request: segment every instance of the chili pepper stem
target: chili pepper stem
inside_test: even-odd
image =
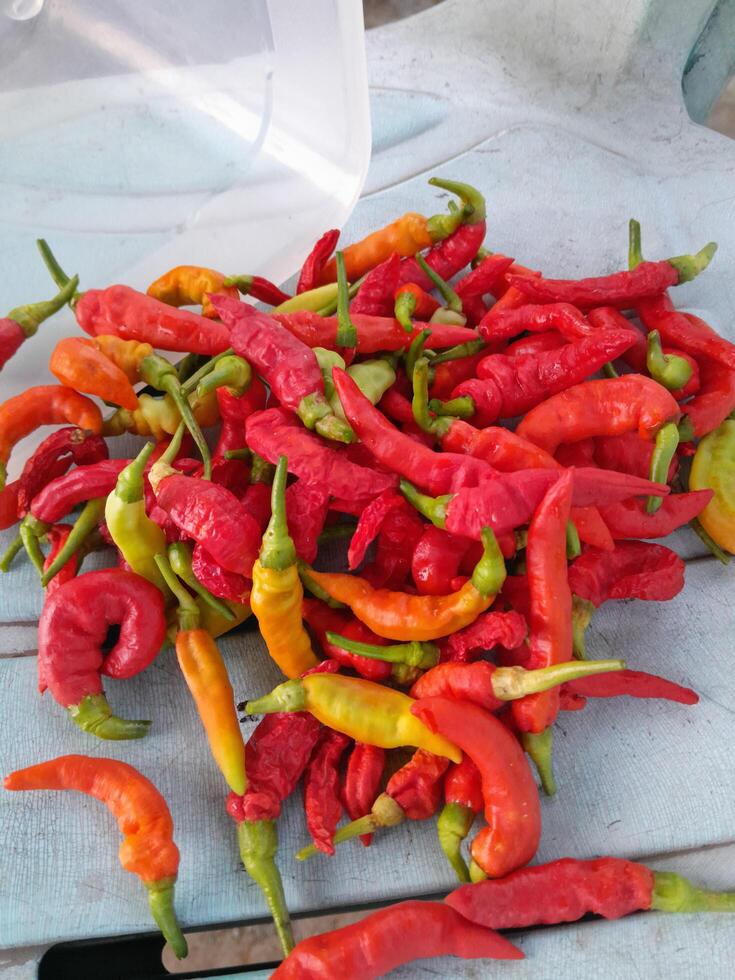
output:
[[[405,814],[399,805],[386,793],[382,793],[376,800],[370,813],[347,824],[337,830],[333,839],[333,844],[337,845],[366,833],[371,833],[382,828],[396,826],[405,820]],[[322,852],[312,844],[298,851],[295,858],[300,861],[304,861]]]
[[[483,545],[483,554],[475,567],[471,577],[472,585],[485,597],[496,594],[500,591],[507,574],[504,559],[493,530],[489,527],[483,527],[481,531],[481,541]]]
[[[31,561],[38,571],[40,576],[44,576],[44,557],[40,547],[39,540],[48,530],[48,525],[36,519],[32,514],[28,514],[20,524],[19,534],[22,544]]]
[[[661,427],[656,436],[654,448],[650,464],[649,479],[653,482],[666,483],[670,465],[679,443],[679,434],[677,424],[670,422]],[[646,512],[653,515],[661,506],[663,498],[650,496],[646,501]]]
[[[53,299],[20,306],[8,312],[7,318],[15,321],[21,328],[26,339],[33,336],[42,322],[60,309],[78,295],[77,288],[79,281],[78,276],[74,276],[64,285]]]
[[[135,739],[145,737],[152,723],[148,720],[127,720],[114,715],[104,694],[86,695],[77,705],[72,705],[68,709],[71,718],[79,728],[102,739],[109,740]]]
[[[199,383],[221,360],[234,354],[233,348],[229,348],[210,359],[182,383],[181,388],[182,392],[187,395],[196,389]]]
[[[666,261],[677,270],[679,276],[678,285],[693,280],[709,265],[717,250],[717,243],[711,241],[695,254],[671,257]]]
[[[585,633],[595,611],[595,606],[588,600],[583,599],[573,594],[572,609],[573,651],[575,658],[580,661],[587,661]]]
[[[578,532],[574,522],[570,520],[567,522],[566,531],[566,543],[567,559],[571,560],[577,557],[581,554],[581,544]]]
[[[298,678],[294,678],[280,684],[269,693],[260,698],[247,701],[244,706],[245,714],[266,714],[278,712],[291,712],[304,710],[306,706],[306,698],[303,685]]]
[[[437,527],[444,529],[446,518],[446,508],[452,498],[451,494],[438,497],[431,497],[420,492],[408,481],[400,479],[400,491],[406,499],[417,511],[425,516]]]
[[[215,367],[209,372],[204,377],[196,386],[196,396],[200,399],[219,387],[227,387],[239,396],[243,395],[249,388],[252,382],[253,374],[250,364],[244,359],[233,354],[221,359]]]
[[[176,576],[166,555],[158,554],[154,559],[167,585],[178,602],[177,620],[179,630],[183,631],[197,629],[201,618],[199,609],[195,601]]]
[[[326,631],[326,640],[331,644],[357,654],[397,664],[401,664],[422,669],[428,669],[436,665],[439,659],[439,649],[434,643],[413,641],[407,643],[382,646],[360,642],[330,631]]]
[[[437,832],[440,845],[459,881],[465,883],[470,883],[470,876],[468,866],[461,853],[461,845],[469,833],[474,821],[475,815],[471,808],[456,802],[447,802],[441,812],[437,822]]]
[[[702,541],[713,556],[722,564],[726,566],[730,563],[730,557],[712,538],[702,526],[698,519],[696,518],[691,521],[689,525]],[[8,570],[4,567],[5,561],[5,557],[1,560],[0,567],[3,571]]]
[[[628,267],[631,271],[637,267],[643,260],[641,245],[641,227],[639,222],[635,219],[631,218],[629,221]]]
[[[515,700],[530,694],[539,693],[576,679],[593,675],[623,670],[627,667],[624,660],[610,659],[605,660],[581,662],[577,661],[570,661],[532,670],[528,670],[517,666],[497,668],[492,675],[493,694],[500,700]]]
[[[416,298],[414,294],[410,292],[403,292],[396,298],[394,308],[394,317],[408,334],[412,333],[414,328],[412,318],[416,308]]]
[[[302,583],[307,590],[315,597],[324,602],[332,608],[346,608],[345,604],[331,597],[327,591],[320,585],[316,581],[310,574],[312,570],[308,564],[302,561],[298,561],[297,565]]]
[[[24,545],[22,537],[19,533],[11,542],[6,550],[0,559],[0,571],[4,573],[8,571],[16,555],[23,549]]]
[[[429,412],[430,405],[428,400],[429,370],[429,362],[426,357],[421,357],[416,360],[412,374],[413,395],[412,400],[412,410],[415,421],[423,431],[433,434],[440,438],[445,434],[451,426],[453,420],[441,418],[431,418]]]
[[[549,727],[540,733],[523,732],[521,736],[522,746],[534,763],[540,779],[543,790],[547,796],[552,796],[556,794],[556,786],[552,762],[553,740],[553,729]]]
[[[467,224],[478,224],[486,219],[486,204],[483,195],[471,185],[453,180],[433,177],[428,180],[430,185],[444,189],[458,196],[463,207],[457,213]]]
[[[429,403],[429,409],[438,416],[450,416],[456,418],[468,419],[472,418],[475,413],[475,405],[473,399],[469,396],[459,396],[455,398],[444,401],[437,399],[432,399]]]
[[[296,562],[296,552],[294,543],[289,534],[286,514],[285,493],[288,474],[288,464],[285,456],[281,456],[276,467],[271,494],[271,517],[263,537],[259,560],[263,567],[284,570]]]
[[[173,542],[168,546],[167,553],[169,562],[174,573],[206,603],[215,612],[229,622],[235,621],[235,615],[226,603],[215,597],[205,586],[201,584],[193,573],[190,547],[184,542]]]
[[[145,882],[148,893],[149,906],[154,919],[164,937],[171,947],[177,959],[184,959],[188,954],[188,946],[176,917],[173,903],[175,878],[163,878],[156,881]]]
[[[335,253],[338,286],[337,297],[337,309],[338,325],[336,337],[337,345],[341,347],[355,347],[357,343],[357,332],[350,318],[349,310],[348,283],[345,270],[344,255],[340,250]]]
[[[698,888],[682,876],[672,872],[653,872],[654,884],[650,908],[666,912],[698,912],[703,911],[726,912],[735,912],[735,891],[725,892],[717,892]]]
[[[49,583],[78,550],[89,535],[97,526],[103,518],[106,501],[106,496],[88,501],[85,505],[70,532],[64,544],[46,571],[42,573],[41,580],[44,589]]]
[[[458,313],[462,313],[462,303],[461,299],[452,287],[433,269],[428,264],[421,254],[417,253],[415,257],[416,262],[424,273],[431,281],[441,295],[447,308],[453,312]]]
[[[195,418],[187,396],[183,391],[173,366],[163,358],[158,355],[150,355],[141,361],[140,370],[142,379],[151,384],[158,389],[170,395],[183,421],[191,435],[202,457],[204,465],[203,479],[211,479],[211,457],[209,449],[201,429]]]
[[[252,822],[244,821],[238,824],[238,841],[241,859],[245,869],[261,890],[268,906],[285,956],[293,949],[294,943],[288,910],[285,899],[281,877],[275,861],[278,841],[275,821],[263,820]]]
[[[431,358],[431,367],[450,361],[472,356],[482,351],[486,346],[485,340],[472,340],[445,350]]]
[[[124,503],[133,503],[143,499],[144,494],[143,485],[143,474],[149,458],[155,447],[153,442],[148,442],[143,447],[137,457],[126,467],[119,474],[114,492]]]
[[[477,883],[486,880],[488,877],[487,873],[476,863],[474,859],[471,859],[469,866],[469,875],[471,883]]]
[[[61,291],[68,286],[71,279],[63,270],[57,260],[47,242],[43,239],[38,239],[36,243],[44,263],[52,278]],[[68,301],[73,310],[81,294],[74,291]]]

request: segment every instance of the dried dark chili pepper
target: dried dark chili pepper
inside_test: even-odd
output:
[[[325,729],[304,772],[304,805],[307,827],[317,849],[328,855],[334,854],[333,838],[342,812],[342,805],[339,793],[339,763],[351,740],[343,734]]]
[[[79,466],[91,464],[108,457],[108,451],[104,439],[100,436],[76,427],[65,427],[51,434],[40,444],[26,462],[19,478],[18,497],[18,516],[23,516],[29,510],[31,503],[44,487],[54,479],[67,471],[72,464]]]

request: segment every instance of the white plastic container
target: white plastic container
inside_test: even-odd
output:
[[[81,289],[122,280],[140,289],[176,263],[199,263],[230,273],[262,273],[279,282],[292,274],[321,230],[342,225],[361,192],[370,154],[370,130],[361,0],[121,0],[0,0],[0,311],[52,294],[54,288],[38,257],[34,239],[46,236],[66,270],[79,273]],[[47,324],[0,375],[0,393],[4,399],[28,385],[52,381],[45,365],[54,343],[72,324],[61,315]],[[24,455],[17,452],[11,472]]]

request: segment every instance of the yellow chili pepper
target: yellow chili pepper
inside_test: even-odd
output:
[[[202,304],[202,316],[216,319],[217,315],[207,294],[212,293],[222,293],[236,299],[240,298],[237,288],[224,285],[225,275],[209,268],[189,265],[182,265],[173,268],[153,282],[147,289],[147,294],[162,302],[175,307]]]
[[[138,398],[138,408],[134,413],[124,409],[118,410],[105,420],[103,427],[103,435],[112,436],[128,432],[142,436],[151,436],[158,441],[174,433],[178,427],[181,417],[173,398],[168,393],[161,398],[156,398],[142,393]],[[215,390],[205,394],[200,398],[193,393],[188,396],[194,417],[199,425],[204,428],[215,425],[219,420],[219,412]]]
[[[303,591],[296,562],[295,546],[288,533],[285,504],[285,490],[287,475],[287,459],[281,456],[276,470],[271,495],[272,516],[264,535],[259,558],[254,564],[252,574],[251,607],[258,620],[261,632],[271,657],[288,677],[297,677],[318,663],[302,621],[302,609]]]
[[[471,577],[458,591],[445,596],[415,595],[374,588],[366,581],[350,574],[321,572],[302,566],[302,576],[308,589],[321,598],[327,597],[347,605],[360,620],[379,636],[399,641],[429,641],[449,635],[471,623],[492,604],[506,576],[504,561],[491,528],[484,528],[482,534],[484,552]]]
[[[699,442],[691,467],[689,485],[691,490],[712,489],[714,496],[699,516],[699,522],[715,543],[730,553],[735,554],[735,419],[728,418]]]
[[[154,349],[149,343],[132,340],[126,340],[114,335],[98,335],[91,339],[95,347],[119,368],[126,376],[131,384],[139,383],[140,379],[140,364],[145,358],[154,353]]]
[[[423,749],[456,762],[461,761],[462,752],[444,737],[432,733],[410,710],[415,700],[401,692],[367,680],[335,674],[316,673],[285,682],[263,697],[247,703],[245,709],[248,714],[282,712],[307,711],[326,726],[349,736],[359,742],[388,749],[408,745]]]
[[[148,517],[145,510],[144,469],[154,447],[152,443],[147,443],[134,461],[120,472],[116,485],[107,498],[105,509],[105,519],[110,536],[131,569],[157,586],[167,597],[170,593],[155,559],[155,555],[166,549],[166,537],[160,527]]]
[[[277,306],[273,309],[272,313],[289,313],[306,310],[311,311],[317,311],[336,300],[338,287],[335,276],[335,281],[298,294]]]

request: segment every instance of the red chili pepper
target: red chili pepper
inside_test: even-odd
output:
[[[735,370],[735,345],[723,338],[702,319],[676,311],[669,297],[665,295],[636,304],[637,313],[648,331],[657,330],[663,342],[697,357],[703,356],[718,362],[724,367]]]
[[[621,434],[630,431],[638,431],[642,438],[650,438],[667,422],[678,419],[681,413],[678,404],[669,392],[651,379],[641,375],[631,374],[619,378],[591,380],[560,393],[530,411],[517,428],[517,433],[553,454],[561,443],[578,441],[592,436]]]
[[[19,517],[18,496],[21,481],[17,480],[5,486],[0,492],[0,530],[3,530],[15,524]]]
[[[424,525],[411,507],[404,502],[403,506],[390,511],[386,517],[379,533],[375,561],[364,569],[362,575],[376,588],[399,589],[403,588],[411,567],[411,557],[423,532]]]
[[[523,469],[556,469],[561,468],[552,455],[511,430],[500,427],[489,427],[478,429],[459,419],[453,422],[441,436],[442,448],[448,452],[463,453],[482,459],[494,469],[503,472],[513,472]]]
[[[472,355],[441,363],[432,368],[433,374],[433,381],[430,387],[430,394],[432,398],[447,399],[461,382],[468,380],[477,376],[477,367],[482,360],[487,357],[487,349]]]
[[[19,480],[18,495],[18,516],[23,516],[28,510],[31,503],[44,487],[54,479],[64,474],[73,463],[78,466],[91,464],[107,458],[108,452],[104,439],[100,436],[75,427],[65,427],[53,433],[42,442],[28,459],[25,464]]]
[[[514,338],[526,331],[542,334],[549,331],[556,331],[567,341],[573,341],[595,332],[578,308],[571,304],[559,302],[545,305],[536,305],[530,304],[513,308],[499,308],[495,306],[490,309],[478,326],[479,333],[487,341]]]
[[[249,295],[258,301],[273,306],[277,306],[293,298],[271,281],[263,277],[254,275],[237,275],[226,278],[223,283],[224,287],[235,286],[242,295]],[[225,291],[224,295],[231,295]]]
[[[557,350],[564,346],[567,342],[561,334],[553,329],[540,334],[530,334],[519,339],[508,345],[504,352],[509,356],[517,356],[534,355],[544,351]]]
[[[440,306],[439,302],[419,285],[413,282],[406,282],[396,288],[393,295],[394,300],[405,294],[410,294],[414,300],[412,316],[421,321],[428,321]]]
[[[299,558],[309,563],[314,561],[318,548],[318,539],[323,530],[329,507],[329,492],[324,488],[310,484],[300,478],[286,489],[285,497],[289,532]]]
[[[628,473],[639,476],[646,476],[650,470],[651,457],[653,453],[653,444],[651,440],[642,439],[637,432],[631,431],[620,435],[610,436],[600,436],[594,439],[571,445],[587,445],[592,449],[594,462],[603,468]],[[670,470],[668,479],[672,479],[674,474]],[[672,466],[675,472],[676,463],[672,460]]]
[[[471,830],[475,817],[483,808],[482,785],[479,771],[468,755],[464,755],[461,762],[451,764],[444,781],[444,791],[445,805],[437,820],[437,835],[442,849],[460,881],[469,881],[470,877],[468,869],[461,852],[462,843]]]
[[[259,378],[253,378],[246,392],[240,396],[224,385],[216,389],[218,406],[222,423],[219,438],[213,453],[213,462],[222,460],[226,452],[240,449],[246,445],[245,422],[250,415],[265,408],[267,397],[267,391]],[[239,460],[229,460],[228,462],[243,462]]]
[[[613,920],[637,910],[654,909],[671,912],[732,911],[735,907],[735,892],[718,893],[697,888],[677,874],[670,872],[653,872],[641,864],[605,856],[592,861],[580,861],[568,858],[516,871],[503,880],[482,882],[458,888],[445,899],[448,905],[473,922],[493,928],[522,928],[534,925],[575,921],[590,912]]]
[[[249,417],[246,424],[246,443],[252,450],[270,462],[277,463],[281,455],[287,456],[289,472],[293,473],[306,482],[320,487],[335,497],[350,499],[361,498],[368,500],[395,485],[395,477],[351,462],[342,453],[332,448],[317,436],[304,430],[287,410],[275,408],[256,413]]]
[[[416,820],[428,819],[437,811],[441,798],[442,779],[449,765],[449,761],[423,749],[417,749],[410,761],[394,773],[388,781],[385,792],[400,808],[403,813],[403,819]]]
[[[449,281],[474,258],[484,239],[486,230],[485,220],[472,224],[463,224],[448,237],[434,245],[424,256],[427,265],[443,279]],[[406,257],[401,264],[399,283],[413,282],[427,290],[431,290],[434,284],[413,257]]]
[[[396,422],[403,424],[408,423],[409,425],[415,423],[411,401],[405,394],[401,392],[396,384],[395,384],[385,392],[378,404],[379,408],[387,417]]]
[[[477,367],[478,379],[463,382],[452,392],[452,398],[470,396],[474,407],[474,417],[480,426],[490,424],[498,418],[512,418],[525,413],[550,397],[579,383],[629,348],[633,341],[632,330],[619,331],[597,331],[559,349],[525,357],[511,357],[501,354],[493,354],[483,359]]]
[[[413,333],[407,333],[396,318],[358,314],[350,315],[357,332],[357,353],[366,355],[384,351],[391,352],[400,351],[426,328],[432,332],[427,346],[434,350],[452,347],[478,339],[476,332],[468,328],[447,324],[437,324],[415,321]],[[322,347],[332,350],[342,350],[337,341],[338,317],[323,317],[311,311],[300,311],[289,314],[276,314],[273,318],[295,337],[308,347]]]
[[[0,318],[0,370],[16,352],[22,344],[36,333],[41,323],[60,309],[74,296],[78,283],[78,276],[67,282],[54,299],[22,305],[10,311],[6,317]]]
[[[484,257],[476,267],[460,279],[453,288],[462,301],[464,306],[466,300],[476,297],[482,297],[488,294],[494,294],[505,273],[509,270],[513,263],[513,259],[497,253]]]
[[[442,662],[465,662],[472,661],[499,644],[509,649],[520,646],[526,637],[528,629],[525,618],[516,611],[503,612],[489,611],[479,616],[475,622],[451,635],[442,645]],[[503,591],[505,595],[506,588],[504,584]]]
[[[523,953],[498,934],[473,926],[447,906],[437,902],[406,901],[372,913],[357,923],[334,931],[302,940],[272,975],[272,980],[318,980],[327,976],[365,980],[380,977],[405,963],[428,957],[451,955],[467,959],[522,959]]]
[[[567,576],[566,531],[572,496],[572,474],[568,472],[561,476],[544,498],[535,513],[529,527],[526,555],[527,574],[530,597],[530,655],[527,666],[533,669],[572,660],[572,596]],[[531,695],[512,703],[511,709],[514,720],[522,731],[540,734],[553,723],[558,712],[559,697],[557,688],[546,692]]]
[[[469,539],[457,537],[432,525],[426,525],[414,550],[411,565],[412,578],[420,595],[444,595],[456,590],[457,586],[452,584],[458,575],[461,562],[473,543]]]
[[[600,513],[614,539],[639,538],[657,538],[664,537],[691,521],[702,512],[711,499],[711,490],[702,490],[670,495],[664,498],[660,508],[652,515],[646,511],[645,501],[633,499],[602,507]]]
[[[257,522],[240,500],[224,487],[202,479],[185,476],[159,460],[151,470],[149,477],[158,504],[171,518],[179,530],[203,546],[219,565],[229,571],[249,576],[261,544],[261,531]]]
[[[304,773],[304,804],[307,827],[316,846],[323,854],[334,855],[333,837],[342,812],[342,806],[339,795],[339,762],[352,740],[342,733],[325,729]]]
[[[457,479],[489,475],[489,467],[482,461],[452,453],[437,454],[397,430],[361,392],[351,377],[345,372],[335,368],[333,372],[334,383],[347,418],[358,436],[375,458],[395,472],[413,481],[435,493],[446,493]]]
[[[392,670],[390,663],[352,653],[327,641],[326,633],[331,632],[362,642],[383,645],[387,642],[375,634],[355,617],[341,610],[334,609],[319,600],[304,598],[302,605],[303,618],[314,633],[325,655],[329,657],[345,667],[353,669],[361,676],[373,681],[385,681],[391,676]]]
[[[481,777],[478,768],[468,755],[464,755],[461,763],[451,763],[445,777],[444,786],[445,801],[461,804],[476,814],[482,811],[484,806]]]
[[[445,698],[428,698],[415,702],[411,711],[434,732],[442,734],[469,756],[476,765],[481,775],[485,817],[488,824],[473,840],[471,850],[474,861],[490,877],[500,877],[529,862],[536,852],[540,838],[541,822],[539,796],[535,781],[518,740],[501,722],[478,706],[468,703],[460,705]]]
[[[300,274],[296,292],[300,293],[314,289],[319,283],[321,272],[334,251],[340,234],[339,229],[333,229],[325,232],[317,241],[304,262]]]
[[[39,687],[42,692],[48,687],[55,700],[70,711],[71,718],[84,730],[103,738],[138,738],[146,734],[150,721],[125,721],[112,714],[102,689],[101,674],[119,679],[132,677],[144,670],[155,658],[165,638],[166,624],[163,596],[155,586],[135,573],[113,569],[90,572],[66,582],[47,595],[39,623],[38,657]],[[103,647],[110,625],[120,625],[119,637],[110,651],[103,654]]]
[[[351,539],[347,554],[349,570],[354,570],[361,564],[370,545],[380,531],[384,521],[391,510],[404,505],[403,498],[392,489],[387,489],[377,496],[363,509]]]
[[[632,598],[659,601],[669,600],[677,595],[684,586],[684,562],[679,556],[664,546],[642,541],[619,541],[613,553],[598,552],[590,548],[569,566],[568,576],[569,586],[574,594],[592,603],[596,608],[608,600]]]
[[[687,418],[693,427],[695,436],[700,438],[719,426],[735,408],[735,368],[728,368],[718,361],[706,355],[697,355],[700,378],[699,392],[683,408]],[[697,321],[705,326],[704,322],[688,313],[683,315],[691,322]]]
[[[245,576],[226,570],[211,556],[201,544],[197,543],[194,547],[192,555],[192,571],[198,581],[216,597],[244,604],[249,598],[251,583]]]
[[[68,514],[81,502],[107,496],[114,489],[120,472],[130,463],[130,459],[103,459],[95,463],[78,467],[56,478],[46,485],[31,501],[30,512],[33,516],[44,523],[55,524]]]
[[[350,314],[363,314],[379,316],[392,316],[394,304],[394,294],[398,286],[398,279],[400,267],[400,256],[394,252],[390,257],[376,266],[365,276],[359,289],[349,306]]]
[[[692,706],[700,701],[696,692],[657,675],[631,670],[625,670],[573,680],[564,685],[566,693],[585,698],[605,698],[623,696],[645,699],[662,699]]]
[[[647,373],[647,344],[646,335],[642,332],[616,308],[605,306],[592,309],[588,312],[587,316],[590,323],[595,329],[631,329],[636,342],[626,351],[623,357],[624,361],[637,373]]]
[[[369,814],[378,795],[385,765],[386,754],[384,749],[364,743],[356,742],[348,760],[342,792],[344,805],[351,820],[356,820]],[[372,834],[362,834],[360,839],[364,846],[369,846],[372,840]]]
[[[230,347],[228,330],[222,324],[184,309],[178,309],[124,285],[114,285],[102,290],[87,290],[78,300],[75,310],[78,323],[84,331],[93,336],[111,334],[124,339],[150,343],[154,347],[165,350],[198,353],[212,356]]]
[[[51,547],[44,563],[44,571],[48,569],[65,543],[72,529],[72,525],[64,524],[56,524],[51,527],[47,533]],[[81,562],[80,555],[76,552],[50,581],[47,586],[47,594],[51,593],[63,584],[77,575]]]
[[[250,485],[247,489],[243,498],[243,503],[246,509],[256,521],[262,534],[265,530],[271,517],[271,483],[259,482]]]
[[[614,306],[620,308],[631,308],[641,300],[651,297],[658,297],[670,287],[692,279],[709,264],[716,248],[712,242],[698,254],[654,262],[643,261],[633,269],[604,276],[578,280],[556,280],[506,274],[506,281],[537,303],[570,303],[583,309],[600,306]]]

